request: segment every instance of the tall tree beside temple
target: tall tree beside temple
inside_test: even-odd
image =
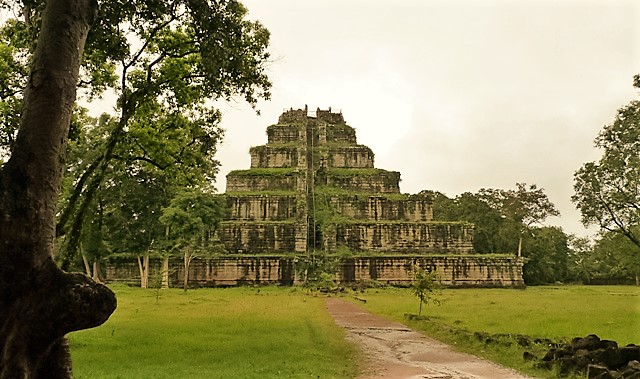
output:
[[[97,14],[97,2],[88,0],[48,0],[42,18],[41,30],[33,58],[24,97],[19,129],[9,161],[0,168],[0,378],[66,378],[71,376],[68,349],[65,336],[68,332],[93,327],[103,323],[115,309],[116,299],[111,291],[82,274],[71,274],[61,271],[53,261],[56,208],[61,181],[69,127],[76,94],[79,69],[88,31]]]
[[[603,230],[618,233],[626,237],[640,249],[640,237],[637,226],[640,225],[640,101],[634,100],[619,110],[613,123],[604,127],[595,140],[595,146],[603,150],[603,154],[599,161],[586,163],[574,174],[574,187],[575,193],[572,197],[572,201],[576,204],[582,215],[582,221],[585,226],[596,225]],[[635,76],[635,87],[640,88],[640,76]]]
[[[217,172],[218,163],[213,157],[223,132],[218,126],[221,116],[213,101],[241,97],[254,107],[261,98],[268,99],[271,84],[265,73],[269,55],[267,51],[269,32],[260,24],[246,19],[247,9],[236,0],[212,1],[199,0],[135,1],[117,0],[102,3],[99,16],[89,34],[80,72],[80,93],[90,101],[107,93],[116,94],[115,111],[109,115],[108,129],[94,140],[94,147],[90,153],[71,163],[69,169],[75,177],[63,201],[57,226],[57,237],[64,237],[63,249],[67,257],[74,257],[79,247],[86,215],[92,212],[97,194],[115,170],[164,172],[167,176],[181,176],[188,186],[196,186],[213,178]],[[10,20],[1,35],[14,56],[28,57],[33,44],[29,37],[37,33],[38,19],[43,1],[32,1],[17,14],[25,14],[24,20]],[[8,122],[0,142],[12,146],[11,126]],[[14,93],[11,102],[5,101],[0,111],[20,102],[20,93]],[[62,267],[68,266],[70,258],[66,258]]]
[[[245,20],[246,9],[235,0],[114,1],[104,2],[97,17],[98,3],[94,0],[3,1],[0,6],[13,8],[25,19],[8,21],[0,35],[6,42],[0,46],[0,59],[14,63],[5,67],[13,72],[4,76],[20,78],[21,63],[33,61],[28,77],[0,86],[1,113],[11,115],[22,109],[18,133],[14,118],[0,124],[2,141],[11,158],[0,169],[0,352],[0,377],[70,377],[65,334],[71,331],[91,327],[104,322],[115,308],[115,296],[83,275],[63,273],[53,262],[55,236],[65,235],[71,254],[78,246],[87,215],[96,203],[96,194],[115,167],[114,160],[120,160],[118,168],[136,170],[145,165],[164,171],[181,172],[181,166],[202,167],[198,178],[193,178],[194,185],[215,175],[216,162],[211,158],[221,134],[217,124],[221,114],[211,106],[213,100],[240,96],[255,107],[258,98],[268,98],[270,85],[265,72],[269,32],[259,24]],[[117,114],[109,116],[110,128],[96,146],[94,153],[72,163],[77,174],[56,224],[58,198],[68,140],[76,92],[78,84],[89,100],[98,97],[106,90],[114,90],[117,96]],[[26,83],[26,91],[20,91],[20,83]]]
[[[542,188],[538,188],[535,184],[527,186],[525,183],[516,183],[516,190],[481,189],[478,196],[485,201],[494,209],[499,211],[502,217],[512,222],[518,228],[518,236],[517,255],[522,257],[522,244],[524,235],[533,225],[541,223],[550,216],[558,216],[559,212],[555,206],[549,199]]]

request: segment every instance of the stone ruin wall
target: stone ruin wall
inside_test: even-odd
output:
[[[296,205],[295,196],[277,196],[255,195],[239,195],[237,196],[230,196],[226,197],[227,219],[232,220],[261,221],[283,221],[295,218]]]
[[[227,192],[255,192],[258,187],[262,191],[294,191],[297,185],[297,176],[292,170],[291,174],[279,176],[252,176],[250,175],[234,176],[227,177]]]
[[[433,210],[431,205],[431,201],[422,197],[411,199],[411,198],[392,201],[385,197],[377,196],[370,196],[366,197],[360,196],[331,196],[329,201],[332,207],[345,216],[358,220],[383,221],[396,221],[419,222],[431,221],[433,218]]]
[[[250,148],[251,162],[250,168],[289,168],[298,167],[300,154],[300,149],[293,146],[273,146],[264,145]],[[320,162],[320,166],[325,164],[330,167],[341,168],[374,168],[374,156],[371,150],[365,146],[344,146],[327,148],[325,153],[326,157],[326,162]]]
[[[259,147],[253,147],[250,149],[251,161],[251,168],[292,168],[298,166],[298,160],[299,152],[296,147],[286,146],[275,147],[269,146],[261,146]]]
[[[302,129],[297,128],[293,128],[289,125],[272,125],[268,127],[267,126],[268,145],[275,144],[283,144],[296,143],[300,140],[301,136]]]
[[[413,275],[411,269],[415,265],[437,272],[443,285],[453,287],[523,287],[522,272],[523,260],[516,258],[491,258],[474,256],[472,260],[462,256],[432,256],[422,257],[389,256],[385,257],[366,257],[344,258],[339,262],[334,278],[339,284],[347,286],[360,282],[376,281],[385,284],[406,286],[411,283]],[[302,268],[298,259],[291,256],[266,256],[248,257],[242,256],[195,259],[191,264],[189,274],[189,284],[194,287],[232,286],[247,284],[269,284],[288,285],[303,283]],[[109,263],[105,273],[107,281],[139,285],[139,271],[135,260],[113,259]],[[171,259],[170,264],[169,286],[182,287],[184,272],[181,259]],[[161,260],[151,259],[151,275],[157,277],[161,266]]]
[[[473,254],[471,225],[467,224],[410,223],[373,223],[359,224],[350,224],[338,225],[336,229],[336,240],[338,245],[346,245],[357,251],[388,252],[400,252],[411,254],[422,251],[440,254]]]
[[[219,233],[224,236],[223,244],[228,252],[239,253],[245,252],[250,253],[292,252],[297,251],[296,246],[297,231],[295,222],[241,222],[236,221],[232,222],[221,222],[219,228]]]
[[[363,146],[346,146],[344,147],[328,148],[326,166],[340,168],[374,168],[374,155],[370,148]]]
[[[337,174],[332,174],[330,170],[326,175],[326,182],[323,181],[323,184],[329,187],[333,187],[355,192],[361,192],[373,194],[393,194],[400,193],[399,185],[400,173],[391,171],[383,172],[371,175],[363,176],[348,176]]]

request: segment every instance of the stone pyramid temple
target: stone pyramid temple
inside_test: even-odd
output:
[[[473,254],[473,225],[460,222],[434,222],[431,200],[428,196],[401,194],[399,189],[400,173],[374,167],[374,154],[369,147],[357,143],[355,129],[346,124],[342,114],[320,109],[310,113],[306,108],[286,111],[280,116],[277,124],[267,127],[268,144],[250,148],[251,166],[248,170],[231,171],[227,176],[228,217],[221,225],[220,237],[230,253],[275,253],[320,251],[331,252],[340,251],[409,254],[421,253],[462,254]]]
[[[442,282],[450,286],[523,286],[522,271],[523,261],[514,254],[496,255],[475,254],[473,247],[473,225],[465,222],[434,222],[432,202],[429,196],[402,194],[399,189],[400,173],[374,167],[374,154],[370,148],[357,143],[355,128],[346,124],[341,112],[335,113],[330,109],[311,111],[306,108],[286,110],[279,118],[278,123],[267,127],[267,144],[250,148],[251,164],[249,169],[232,171],[227,176],[226,213],[217,233],[223,251],[197,257],[188,268],[188,279],[191,286],[209,286],[274,283],[288,285],[305,282],[309,277],[309,268],[320,260],[333,261],[331,274],[336,281],[344,284],[375,281],[383,283],[405,285],[412,281],[415,265],[437,272]],[[112,260],[107,271],[109,281],[131,281],[137,269],[136,261]],[[181,282],[186,273],[181,259],[175,257],[164,263],[164,271],[173,273],[167,280],[174,285]]]

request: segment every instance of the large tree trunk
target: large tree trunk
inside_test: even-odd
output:
[[[60,270],[53,261],[56,207],[61,179],[71,114],[75,98],[80,61],[89,27],[97,12],[96,0],[48,0],[42,19],[42,25],[25,94],[20,128],[11,157],[0,172],[0,378],[71,378],[68,348],[65,337],[68,332],[98,326],[108,319],[117,304],[114,294],[104,286],[97,284],[85,275],[66,273]]]

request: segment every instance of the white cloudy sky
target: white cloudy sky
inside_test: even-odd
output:
[[[223,164],[217,188],[224,192],[226,172],[250,167],[249,147],[266,143],[266,126],[274,124],[284,108],[316,108],[342,110],[347,123],[357,129],[358,142],[370,146],[376,154],[376,167],[402,172],[401,191],[411,193],[430,188],[452,197],[466,191],[474,192],[482,188],[514,188],[517,181],[542,186],[563,215],[546,223],[561,226],[569,233],[585,234],[571,200],[574,171],[585,162],[598,159],[600,153],[593,148],[593,139],[602,127],[613,120],[616,109],[637,96],[631,77],[640,70],[640,1],[451,0],[326,0],[318,1],[280,0],[244,0],[252,19],[261,21],[272,33],[271,51],[274,59],[269,68],[274,87],[272,101],[260,103],[261,116],[256,116],[248,106],[239,103],[224,107],[226,138],[217,155]]]

